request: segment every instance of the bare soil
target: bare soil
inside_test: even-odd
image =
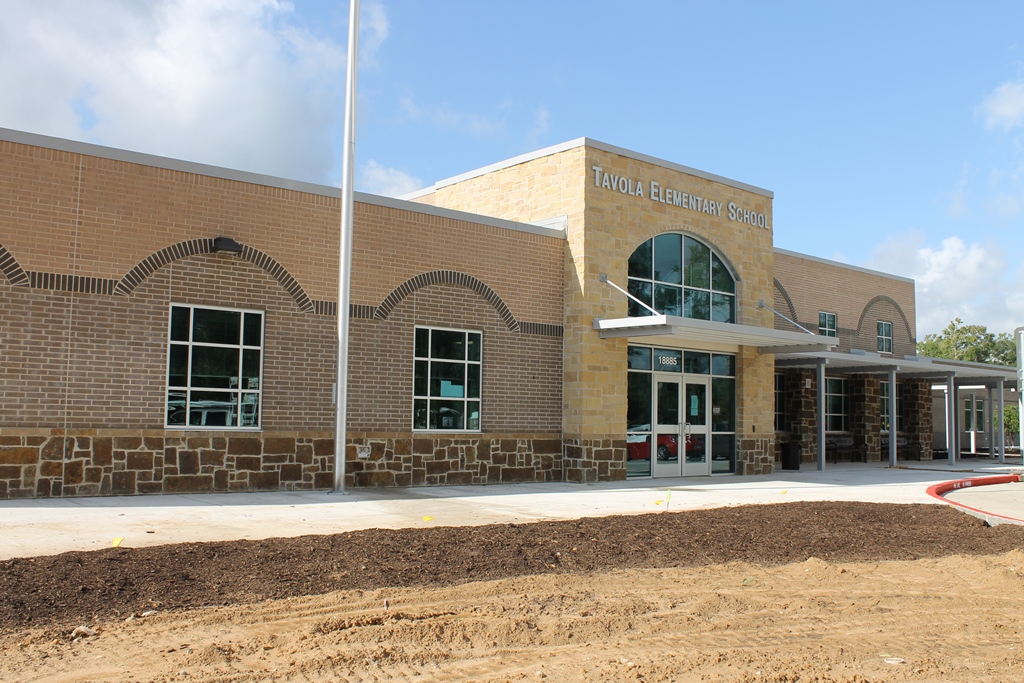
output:
[[[367,531],[325,536],[112,549],[0,561],[0,681],[332,681],[337,680],[530,681],[1018,681],[1024,679],[1024,526],[993,527],[946,506],[816,502],[741,507],[518,525]]]

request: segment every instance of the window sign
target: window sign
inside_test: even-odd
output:
[[[683,356],[682,351],[666,349],[654,349],[654,371],[682,373],[682,360]]]

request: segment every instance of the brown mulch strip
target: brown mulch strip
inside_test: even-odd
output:
[[[120,619],[149,609],[185,609],[327,593],[336,590],[447,585],[536,574],[598,571],[631,568],[693,567],[741,561],[771,566],[803,561],[813,556],[832,562],[903,560],[954,555],[989,555],[1024,548],[1024,526],[991,526],[946,506],[836,502],[808,502],[595,518],[561,522],[394,530],[376,529],[326,536],[307,536],[250,541],[194,543],[141,548],[120,548],[0,561],[0,632],[31,627],[59,627]]]

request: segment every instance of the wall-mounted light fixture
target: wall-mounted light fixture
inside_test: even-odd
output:
[[[241,245],[231,238],[223,236],[219,236],[214,239],[212,249],[213,252],[226,252],[238,255],[242,253],[243,247]]]

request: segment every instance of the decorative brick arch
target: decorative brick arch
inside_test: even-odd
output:
[[[164,248],[152,254],[132,268],[115,286],[113,294],[125,296],[131,295],[137,287],[158,269],[175,261],[195,255],[213,253],[213,238],[203,238],[180,242]],[[259,267],[277,280],[291,296],[302,312],[314,312],[314,304],[294,277],[274,259],[263,252],[242,244],[242,252],[238,257]]]
[[[427,286],[441,284],[452,284],[468,288],[480,295],[492,305],[505,324],[508,330],[512,332],[520,332],[520,325],[504,302],[494,291],[481,281],[472,276],[457,271],[445,270],[438,270],[420,274],[406,281],[393,290],[376,309],[374,317],[380,320],[386,320],[395,307],[405,298],[417,290]]]
[[[787,304],[791,320],[799,322],[794,303],[787,291],[777,278],[773,278],[775,290],[779,292],[786,303]]]
[[[7,248],[0,244],[0,272],[3,272],[10,284],[16,286],[30,286],[30,281],[29,276],[22,268],[15,257],[11,254]]]
[[[908,319],[901,307],[895,300],[888,296],[884,295],[879,295],[874,297],[864,306],[858,322],[857,331],[860,335],[865,318],[868,312],[873,305],[877,303],[883,302],[891,304],[896,310],[900,316],[905,326],[908,336],[908,341],[914,343],[915,341],[911,327]]]

